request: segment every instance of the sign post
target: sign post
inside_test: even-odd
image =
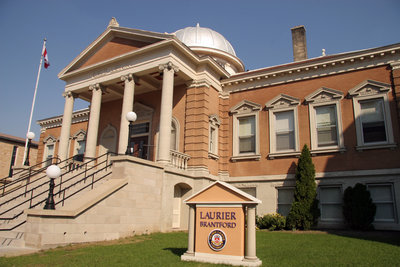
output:
[[[189,228],[188,251],[180,258],[185,261],[193,261],[228,264],[246,266],[259,266],[263,263],[256,257],[255,208],[261,201],[225,182],[217,181],[184,201],[189,207]]]

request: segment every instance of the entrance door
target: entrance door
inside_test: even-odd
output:
[[[142,136],[138,137],[134,137],[130,139],[131,145],[132,148],[133,146],[133,156],[144,159],[148,159],[148,136]]]

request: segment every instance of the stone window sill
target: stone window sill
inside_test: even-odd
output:
[[[382,144],[370,145],[366,145],[356,146],[356,150],[359,151],[374,149],[386,149],[384,148],[394,149],[398,146],[397,145],[396,143],[391,143],[387,144]]]
[[[247,155],[240,155],[232,156],[231,159],[232,162],[235,162],[239,160],[260,160],[261,156],[260,154],[251,154]]]
[[[300,151],[294,151],[290,152],[278,152],[270,153],[268,156],[269,159],[273,159],[281,157],[299,157],[301,153]]]

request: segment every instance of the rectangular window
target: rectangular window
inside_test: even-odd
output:
[[[214,153],[215,153],[216,149],[215,148],[216,133],[216,129],[212,127],[210,127],[210,131],[209,148],[209,152]]]
[[[276,151],[289,150],[293,150],[295,149],[294,130],[294,115],[293,111],[285,111],[283,112],[276,112],[274,113],[275,117],[275,122],[276,144]]]
[[[294,188],[278,188],[278,207],[277,212],[282,215],[286,217],[289,213],[291,208],[291,206],[294,200]]]
[[[239,153],[250,153],[255,152],[255,116],[251,116],[247,117],[242,117],[238,118],[239,122]]]
[[[316,123],[317,137],[318,147],[338,145],[337,132],[337,124],[336,105],[331,105],[329,106],[323,106],[315,107],[316,119]]]
[[[50,166],[52,164],[52,160],[54,153],[54,144],[50,144],[52,145],[47,145],[46,164],[45,162],[46,166]]]
[[[394,199],[393,188],[391,184],[379,184],[375,185],[368,185],[368,189],[370,192],[373,202],[376,206],[375,222],[394,222],[395,218]]]
[[[150,123],[148,122],[144,123],[140,123],[136,124],[133,126],[133,130],[132,135],[145,134],[149,132],[149,129]]]
[[[321,212],[321,220],[338,221],[343,220],[342,203],[343,198],[342,193],[341,186],[323,186],[319,188],[319,193]]]
[[[362,130],[363,138],[364,143],[385,142],[387,141],[384,116],[383,107],[383,99],[374,99],[370,100],[360,101],[361,117]]]

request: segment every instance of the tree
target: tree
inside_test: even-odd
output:
[[[294,195],[294,201],[291,207],[291,209],[287,217],[287,228],[292,229],[296,229],[307,230],[311,228],[311,226],[316,225],[320,212],[318,206],[315,178],[315,168],[311,158],[311,154],[307,145],[304,145],[296,169],[295,175],[296,183]]]
[[[358,183],[353,188],[349,187],[345,190],[343,200],[343,214],[347,223],[349,224],[352,229],[363,230],[367,230],[372,228],[372,223],[374,219],[376,211],[376,207],[371,198],[370,193],[367,189],[365,185]]]

